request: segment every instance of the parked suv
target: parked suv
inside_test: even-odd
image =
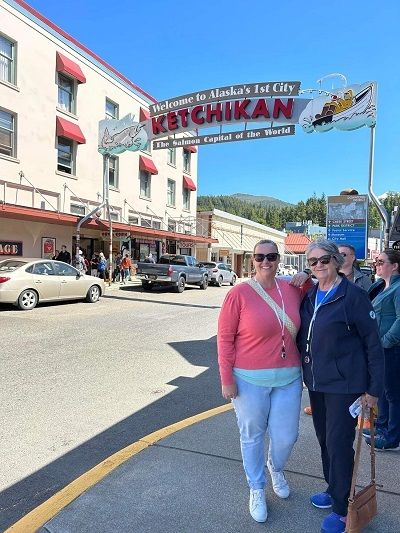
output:
[[[277,273],[277,275],[283,275],[292,276],[298,273],[298,271],[296,268],[289,264],[285,265],[283,263],[279,263]]]
[[[229,283],[233,286],[236,282],[237,276],[228,265],[224,263],[210,262],[203,262],[204,267],[208,269],[209,275],[209,283],[221,287],[223,283]]]

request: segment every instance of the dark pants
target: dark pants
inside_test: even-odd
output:
[[[378,419],[376,425],[378,429],[382,430],[388,444],[397,446],[400,441],[400,346],[395,347],[384,350],[385,356],[385,367],[384,390],[383,394],[378,403]]]
[[[318,440],[320,445],[324,477],[328,485],[327,492],[331,495],[333,506],[333,511],[342,516],[346,516],[352,476],[354,457],[353,445],[357,420],[350,415],[349,406],[362,394],[343,394],[325,393],[309,391],[310,401],[314,426]]]

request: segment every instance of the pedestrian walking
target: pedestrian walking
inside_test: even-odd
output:
[[[92,257],[90,262],[91,272],[91,276],[93,276],[97,277],[98,275],[98,262],[99,258],[97,253],[94,253]]]
[[[107,262],[103,252],[100,252],[97,267],[99,279],[100,278],[104,280],[106,271]]]
[[[367,292],[348,280],[346,276],[340,272],[344,259],[335,243],[322,239],[311,242],[306,250],[307,263],[319,283],[305,296],[300,309],[301,325],[297,339],[303,366],[303,378],[309,392],[314,428],[320,445],[324,477],[327,484],[327,490],[311,495],[311,502],[315,507],[327,509],[332,507],[332,512],[326,516],[321,525],[321,533],[341,533],[345,531],[348,501],[352,476],[354,457],[353,445],[357,420],[350,415],[349,407],[360,396],[365,407],[371,408],[375,406],[383,388],[383,352],[374,311],[370,302]]]
[[[132,266],[132,262],[130,257],[128,253],[127,252],[121,262],[121,267],[123,274],[123,279],[122,281],[125,285],[126,281],[130,280],[130,271]]]
[[[370,295],[377,319],[380,337],[384,348],[384,363],[385,367],[384,380],[384,390],[378,402],[377,435],[375,439],[375,448],[379,451],[398,450],[400,441],[400,252],[390,249],[380,253],[375,263],[377,274],[380,278],[370,289]],[[367,444],[370,444],[369,430],[364,431]]]
[[[84,257],[83,252],[82,250],[79,250],[78,255],[75,259],[75,267],[81,274],[85,274],[87,270],[87,264]]]
[[[68,264],[71,264],[71,255],[67,250],[66,244],[61,246],[61,251],[58,255],[56,259],[59,261],[61,261]]]
[[[121,277],[121,267],[122,257],[121,253],[118,253],[115,259],[115,267],[113,270],[113,282],[117,281],[118,282],[120,281]]]
[[[235,286],[226,297],[221,310],[218,323],[218,357],[223,397],[233,401],[239,429],[243,464],[250,491],[249,510],[253,519],[258,522],[265,522],[267,518],[267,506],[265,496],[265,437],[268,429],[270,439],[267,466],[271,476],[273,489],[279,498],[288,498],[290,490],[283,471],[298,436],[300,405],[302,390],[301,363],[295,339],[300,323],[299,309],[301,300],[306,291],[312,284],[308,273],[300,273],[290,281],[275,278],[280,258],[277,246],[272,240],[261,240],[255,246],[253,256],[255,271],[254,278]]]

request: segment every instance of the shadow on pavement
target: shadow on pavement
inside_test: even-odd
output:
[[[130,301],[146,303],[153,303],[162,305],[175,306],[179,306],[196,308],[215,309],[220,309],[221,305],[215,306],[210,306],[198,304],[183,303],[167,301],[154,300],[138,298],[133,298],[117,296],[106,295],[102,298],[108,299],[112,299]]]
[[[112,454],[150,433],[168,425],[225,403],[221,397],[216,352],[216,337],[202,340],[178,342],[169,344],[192,365],[206,367],[206,371],[193,378],[181,376],[168,383],[178,388],[111,427],[20,481],[2,491],[0,495],[0,532],[5,529],[36,507],[73,480]]]

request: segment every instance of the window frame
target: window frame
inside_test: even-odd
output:
[[[183,209],[189,211],[190,211],[190,207],[191,193],[190,189],[183,187],[182,197],[183,203]],[[185,194],[187,197],[187,202],[185,196]]]
[[[0,156],[10,157],[15,159],[17,156],[17,134],[16,136],[17,128],[17,114],[11,111],[4,108],[0,107],[0,112],[10,115],[11,119],[11,125],[12,129],[8,130],[0,126],[2,130],[10,132],[10,139],[11,143],[10,148],[10,153],[4,153],[0,150]]]
[[[61,72],[57,72],[58,99],[57,100],[57,108],[64,112],[69,113],[76,115],[76,111],[77,107],[76,105],[77,89],[77,83],[75,79],[71,77],[67,76]],[[64,103],[60,99],[60,94],[63,90],[66,93],[71,95],[70,98],[71,98],[70,105],[70,109],[64,107]],[[61,79],[63,79],[70,83],[71,89],[70,93],[66,88],[61,87],[60,82]]]
[[[57,171],[70,176],[75,176],[76,174],[76,143],[70,139],[69,139],[65,137],[59,136],[57,138]],[[60,164],[59,163],[59,149],[60,139],[67,142],[64,143],[65,145],[70,144],[71,148],[71,172],[69,172],[61,168],[59,168]],[[67,168],[69,167],[64,167]]]
[[[183,168],[184,172],[190,174],[191,170],[191,152],[187,150],[183,149]]]
[[[174,207],[176,207],[176,181],[172,179],[168,179],[167,182],[167,206]]]
[[[105,110],[105,118],[108,119],[115,120],[119,120],[119,105],[115,102],[109,98],[106,97]],[[112,115],[107,112],[107,104],[111,104],[114,107],[115,115]]]
[[[119,158],[116,156],[111,156],[109,157],[108,176],[108,183],[110,188],[115,190],[119,190]],[[110,178],[110,174],[111,170],[115,170],[114,171],[114,184],[111,184]],[[111,164],[111,160],[113,160],[115,165],[112,169]]]
[[[17,64],[16,60],[17,42],[6,35],[0,32],[0,38],[9,43],[11,47],[11,57],[9,57],[5,54],[0,52],[0,58],[5,58],[9,63],[7,70],[8,74],[7,79],[0,78],[0,81],[11,85],[16,86],[17,82],[17,72],[16,68]]]
[[[151,175],[149,172],[140,170],[142,171],[139,172],[140,186],[139,193],[139,197],[143,199],[150,200],[151,198]],[[142,182],[146,177],[147,183],[145,189],[142,187]]]
[[[175,167],[176,167],[176,149],[174,148],[168,148],[167,151],[167,163],[172,166]]]

